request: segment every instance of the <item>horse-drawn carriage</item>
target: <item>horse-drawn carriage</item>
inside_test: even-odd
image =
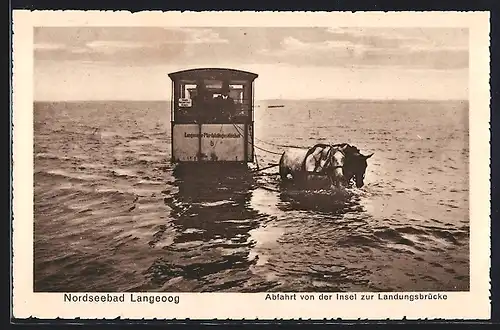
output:
[[[246,165],[254,162],[254,81],[259,75],[250,72],[224,68],[200,68],[169,73],[172,82],[171,113],[171,124],[172,162],[185,165],[214,164],[217,170],[222,164],[239,165]],[[284,151],[279,163],[281,179],[286,179],[287,174],[291,174],[294,179],[303,179],[310,175],[321,175],[329,178],[332,184],[339,185],[354,179],[358,187],[362,187],[367,158],[372,157],[362,155],[357,148],[346,144],[325,145],[319,144],[308,149]]]

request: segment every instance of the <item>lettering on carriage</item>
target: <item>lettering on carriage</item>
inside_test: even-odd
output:
[[[200,138],[198,137],[209,138],[221,139],[230,138],[240,138],[241,136],[240,134],[236,133],[205,133],[199,134],[201,133],[189,133],[185,132],[183,137],[190,138]]]

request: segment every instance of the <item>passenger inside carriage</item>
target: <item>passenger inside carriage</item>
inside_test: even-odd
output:
[[[213,80],[207,81],[199,79],[194,82],[187,82],[182,85],[180,98],[185,99],[189,99],[189,102],[179,103],[177,120],[187,123],[242,123],[248,121],[248,105],[244,103],[244,86],[237,83],[232,85],[229,80],[221,81]]]
[[[216,118],[214,118],[215,122],[220,121],[230,122],[232,118],[235,114],[236,109],[234,101],[229,94],[230,94],[230,87],[227,81],[223,83],[223,85],[220,91],[220,95],[215,98],[216,103],[215,114],[214,112]]]
[[[203,119],[209,97],[208,92],[205,87],[203,80],[198,80],[196,83],[196,90],[195,94],[192,98],[192,116],[196,123],[203,120]]]

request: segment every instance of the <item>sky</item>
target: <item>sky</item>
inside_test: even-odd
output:
[[[255,99],[305,99],[318,98],[341,99],[426,99],[433,100],[468,99],[469,34],[467,29],[451,28],[280,28],[228,28],[99,27],[36,27],[34,31],[34,84],[35,100],[44,101],[87,100],[169,100],[171,83],[167,73],[199,67],[223,67],[250,71],[258,74],[255,89]]]

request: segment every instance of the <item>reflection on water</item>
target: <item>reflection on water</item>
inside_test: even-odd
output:
[[[357,196],[348,190],[344,189],[331,189],[309,190],[303,190],[293,185],[282,185],[281,188],[280,198],[283,203],[281,204],[280,209],[283,211],[298,210],[324,212],[342,217],[345,214],[351,212],[360,212],[365,211],[359,202],[359,196]]]
[[[182,234],[176,238],[176,243],[181,243],[193,241],[202,241],[207,242],[215,240],[222,240],[229,244],[236,243],[246,240],[249,230],[259,226],[255,219],[257,213],[248,207],[252,192],[253,179],[250,172],[244,168],[225,168],[208,166],[204,169],[187,167],[178,167],[174,170],[175,186],[179,189],[170,199],[166,197],[165,201],[172,209],[171,215],[173,224]]]
[[[250,254],[251,249],[255,242],[250,236],[250,232],[260,226],[263,216],[250,207],[254,180],[247,167],[211,165],[202,166],[196,165],[179,165],[173,171],[175,192],[169,197],[164,198],[165,204],[171,208],[171,218],[176,234],[172,244],[165,248],[165,254],[156,260],[146,273],[155,284],[163,286],[164,290],[215,291],[213,290],[239,289],[252,275],[249,269],[258,259]],[[172,278],[183,279],[183,288],[172,284]]]
[[[197,165],[179,165],[173,171],[174,182],[172,188],[163,192],[169,196],[164,198],[165,204],[171,209],[170,216],[175,235],[170,244],[162,249],[166,252],[157,258],[145,273],[153,286],[163,291],[225,291],[256,292],[264,290],[287,290],[279,273],[271,269],[277,265],[273,260],[273,255],[282,248],[280,241],[286,233],[286,223],[276,222],[277,215],[283,215],[290,211],[306,211],[325,212],[331,219],[342,218],[342,214],[363,211],[357,198],[347,191],[325,191],[300,190],[292,186],[278,187],[282,192],[278,194],[260,188],[254,176],[246,166],[224,166],[207,164],[201,167]]]

